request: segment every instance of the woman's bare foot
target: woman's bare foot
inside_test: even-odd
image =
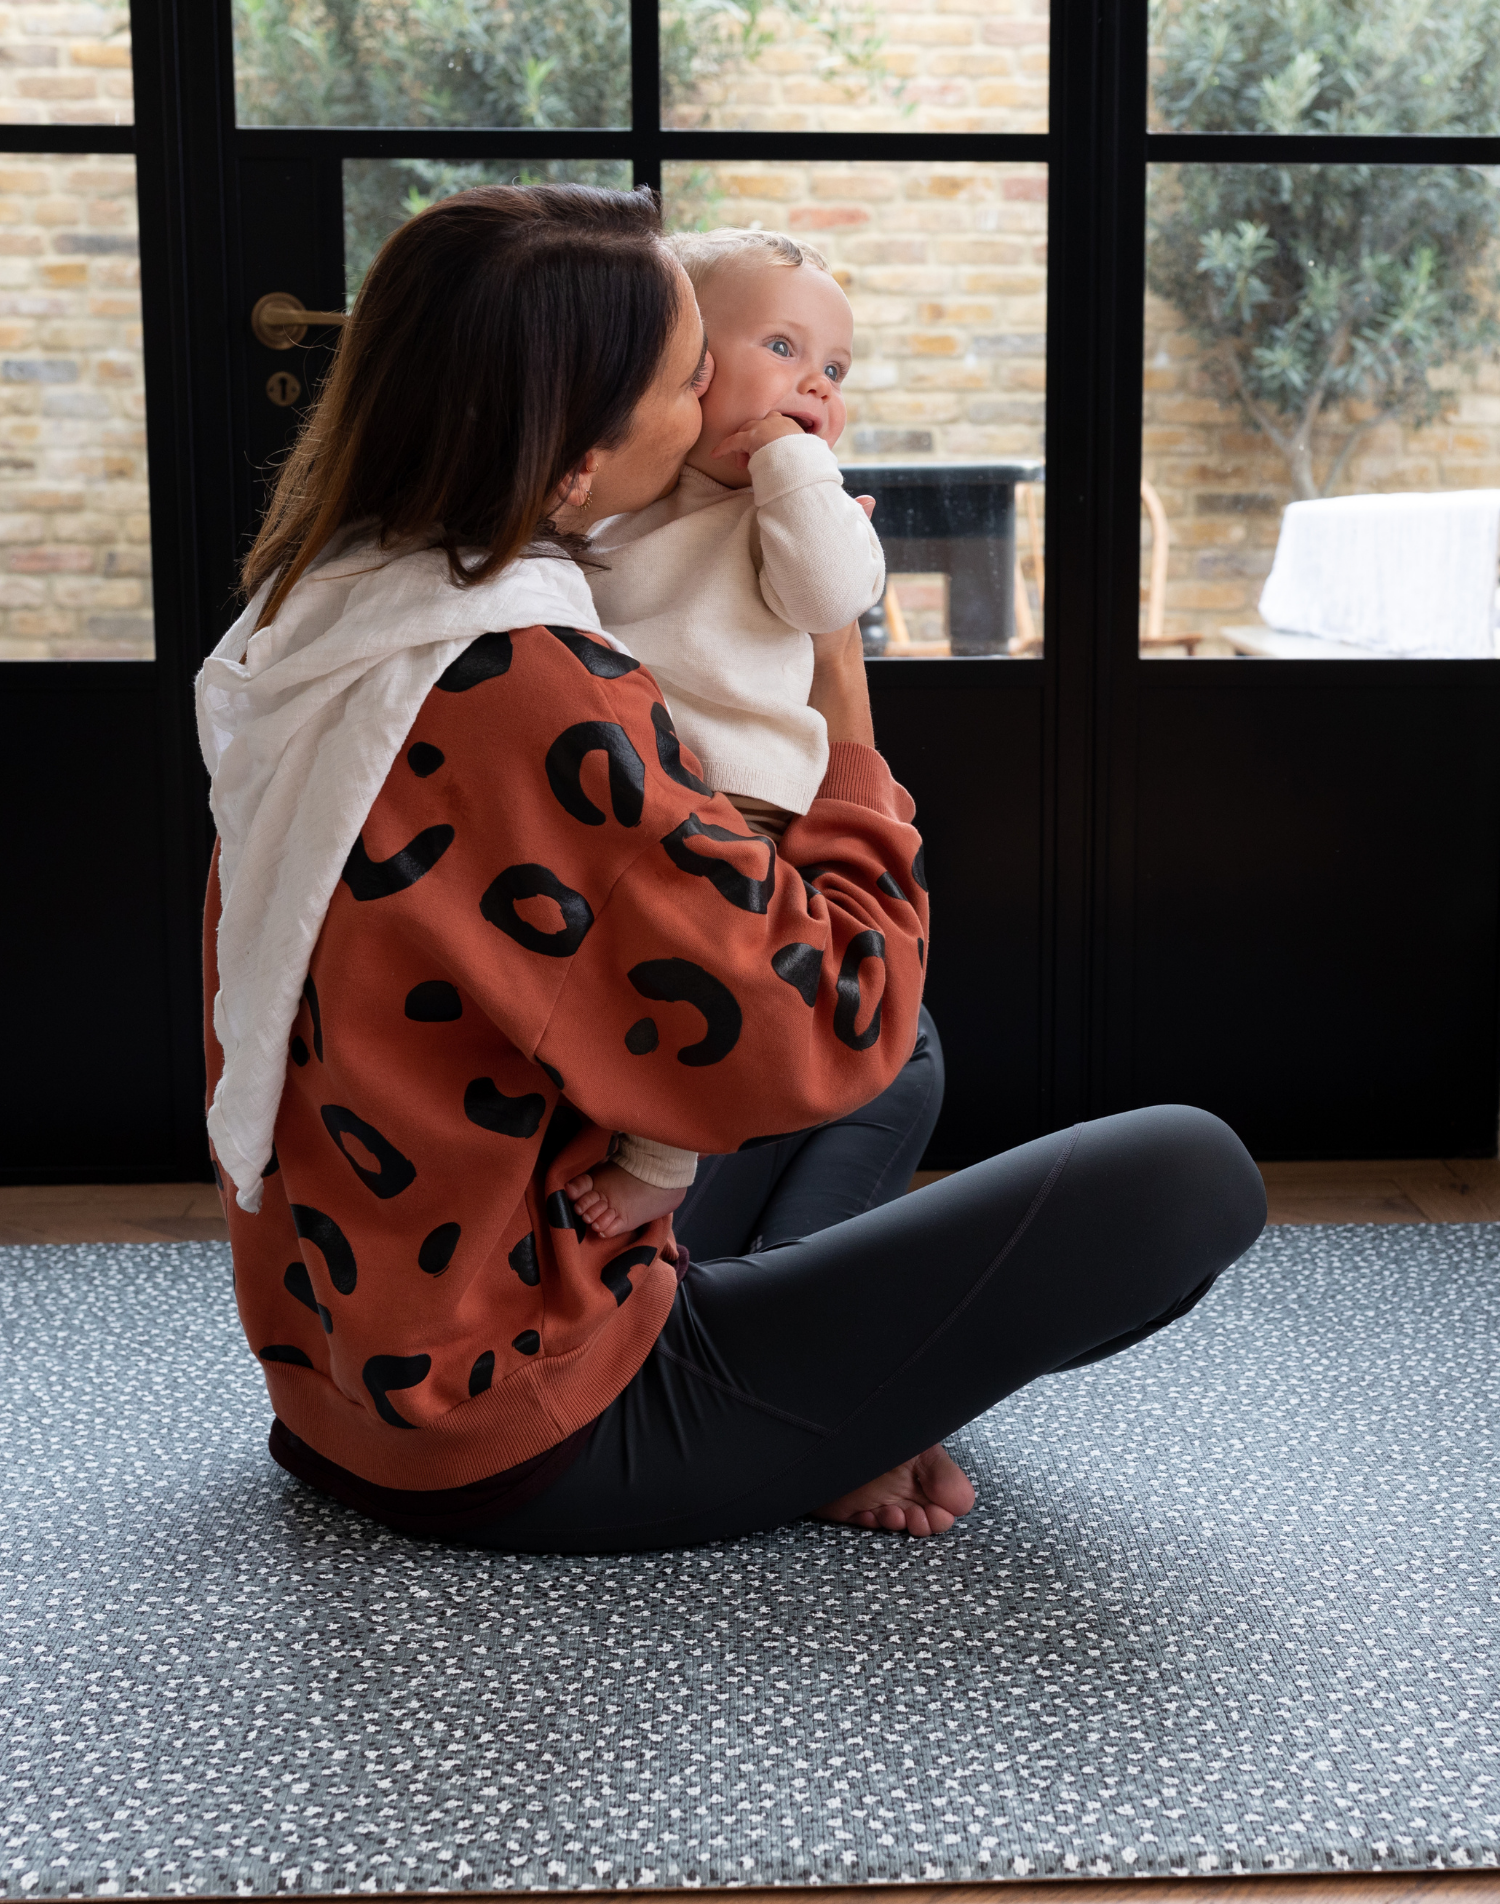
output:
[[[607,1239],[634,1230],[677,1209],[686,1194],[685,1187],[661,1188],[649,1185],[616,1164],[606,1163],[566,1184],[565,1193],[596,1236]]]
[[[872,1529],[903,1531],[915,1536],[946,1532],[975,1506],[976,1495],[972,1484],[940,1443],[860,1487],[816,1510],[816,1517]]]

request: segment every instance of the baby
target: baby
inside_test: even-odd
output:
[[[885,585],[884,555],[869,520],[874,502],[847,496],[832,448],[846,426],[841,387],[852,363],[853,315],[847,299],[817,251],[774,232],[723,229],[670,240],[695,288],[714,370],[701,399],[702,432],[671,491],[645,510],[604,521],[590,540],[590,582],[601,620],[653,673],[710,789],[727,795],[753,830],[778,840],[792,818],[806,812],[825,774],[829,748],[824,719],[807,704],[815,666],[811,633],[842,629],[880,599]],[[695,1154],[624,1134],[611,1161],[568,1187],[579,1213],[601,1237],[620,1234],[676,1208],[694,1178]]]

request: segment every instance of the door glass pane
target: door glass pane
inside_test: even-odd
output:
[[[491,0],[296,0],[233,0],[237,117],[240,125],[563,128],[628,126],[630,119],[630,44],[628,0],[524,0],[513,6]]]
[[[1049,0],[783,0],[773,9],[721,0],[665,0],[660,13],[664,124],[708,129],[965,132],[1035,132],[1048,126]]]
[[[1500,131],[1500,8],[1491,0],[1305,0],[1299,5],[1267,5],[1265,0],[1155,0],[1151,12],[1149,123],[1154,130],[1211,133],[1443,135],[1494,135]]]
[[[0,659],[150,659],[153,653],[148,497],[138,278],[135,168],[129,156],[7,155],[0,156]]]
[[[1144,390],[1141,605],[1143,653],[1160,656],[1322,658],[1442,657],[1486,659],[1496,655],[1500,516],[1500,177],[1477,167],[1198,165],[1151,168]]]
[[[481,184],[569,182],[629,190],[632,172],[628,161],[556,161],[492,160],[465,162],[419,159],[345,159],[342,167],[347,300],[350,306],[384,238],[410,217],[440,199]]]
[[[81,124],[128,125],[134,120],[128,0],[96,0],[81,6],[74,0],[27,0],[27,4],[5,8],[0,17],[0,124]]]
[[[1047,168],[1033,164],[728,162],[663,168],[668,227],[679,230],[753,226],[784,232],[823,255],[854,309],[853,363],[844,387],[848,424],[836,447],[852,492],[873,494],[892,579],[882,614],[866,624],[867,650],[894,656],[1039,654],[1044,558],[1041,537],[1045,381]]]

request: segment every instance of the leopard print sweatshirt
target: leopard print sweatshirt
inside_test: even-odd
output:
[[[667,1220],[603,1242],[579,1224],[561,1186],[605,1157],[613,1132],[629,1130],[700,1152],[728,1152],[841,1115],[879,1094],[911,1054],[922,987],[928,902],[911,800],[871,748],[836,744],[817,798],[775,849],[700,781],[650,674],[635,661],[570,628],[535,627],[480,636],[429,693],[350,855],[318,938],[293,1035],[260,1211],[248,1214],[226,1195],[239,1314],[280,1420],[317,1454],[378,1486],[417,1490],[456,1488],[497,1474],[561,1443],[612,1402],[647,1357],[677,1286]],[[211,996],[219,899],[216,862],[208,892],[204,964]],[[206,1029],[210,1098],[223,1062],[210,1023]]]

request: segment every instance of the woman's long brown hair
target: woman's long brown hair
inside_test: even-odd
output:
[[[493,575],[532,542],[551,512],[558,488],[594,446],[619,442],[664,356],[677,313],[680,280],[661,243],[659,214],[651,196],[580,186],[483,186],[439,202],[404,225],[385,244],[364,282],[324,384],[283,467],[241,578],[248,595],[275,578],[259,624],[272,621],[292,587],[334,534],[347,524],[370,520],[385,546],[414,542],[445,549],[454,583],[473,584]]]

